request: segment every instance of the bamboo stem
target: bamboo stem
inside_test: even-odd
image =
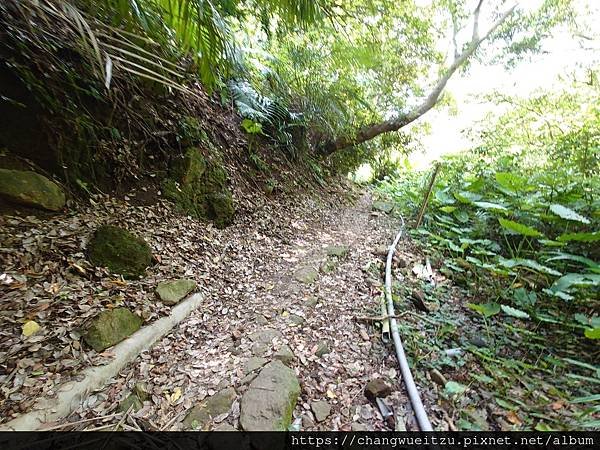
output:
[[[423,218],[428,202],[430,198],[433,187],[437,176],[441,166],[440,163],[436,163],[435,167],[433,172],[421,207],[418,216],[415,228],[419,228]]]

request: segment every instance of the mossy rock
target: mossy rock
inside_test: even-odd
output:
[[[326,250],[327,256],[332,257],[343,258],[347,256],[349,250],[347,246],[339,245],[332,245],[334,246],[329,246]]]
[[[123,413],[129,411],[130,407],[133,412],[136,412],[142,408],[143,404],[136,394],[130,394],[124,399],[120,402],[118,407],[118,411]]]
[[[183,158],[174,164],[172,170],[172,177],[167,179],[164,183],[165,196],[174,202],[180,210],[193,217],[212,220],[218,228],[223,228],[232,222],[235,211],[232,194],[227,187],[227,172],[219,161],[215,158],[209,159],[204,156],[198,148],[189,148]]]
[[[208,197],[208,202],[209,206],[208,217],[212,220],[218,228],[224,228],[232,222],[235,210],[231,193],[227,190],[221,192],[210,194]]]
[[[178,280],[162,282],[157,285],[156,293],[164,304],[169,305],[175,305],[196,288],[197,284],[194,280],[184,279],[180,279]]]
[[[65,205],[66,199],[63,191],[58,185],[47,178],[39,174],[32,171],[27,171],[0,169],[0,196],[11,202],[27,206],[44,209],[52,211],[60,211]]]
[[[294,353],[288,345],[283,345],[273,356],[274,359],[280,361],[287,366],[291,364],[295,357]]]
[[[291,423],[295,406],[301,391],[298,379],[293,370],[287,367],[280,361],[275,360],[266,365],[252,382],[241,400],[240,423],[244,431],[286,431]]]
[[[305,266],[298,269],[294,272],[294,279],[302,283],[306,284],[310,284],[314,282],[318,279],[319,275],[318,271],[309,266]]]
[[[100,352],[120,342],[138,330],[141,326],[142,322],[141,318],[125,308],[117,308],[109,311],[104,311],[94,318],[84,337],[85,342],[98,352]]]
[[[391,214],[394,208],[394,204],[390,202],[382,201],[378,201],[373,203],[372,208],[373,210],[382,212],[386,214]]]
[[[95,266],[106,267],[112,272],[131,278],[139,277],[151,263],[152,254],[150,246],[142,239],[136,236],[128,231],[118,227],[106,225],[97,229],[87,248],[89,259]]]
[[[200,152],[195,149],[191,149],[186,152],[186,155],[183,160],[181,168],[179,170],[179,178],[184,185],[189,185],[200,182],[207,169],[207,162]]]
[[[229,387],[204,400],[191,409],[183,421],[184,429],[193,429],[206,430],[210,424],[213,418],[226,413],[230,410],[237,396],[234,388]]]
[[[337,269],[338,261],[334,258],[328,258],[321,264],[320,268],[321,272],[325,273],[325,274],[333,272]]]
[[[192,116],[183,116],[178,123],[178,137],[183,146],[189,146],[203,142],[208,142],[208,137],[197,118]]]

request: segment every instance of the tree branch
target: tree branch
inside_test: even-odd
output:
[[[474,13],[473,32],[471,40],[460,54],[455,55],[453,62],[438,80],[428,95],[422,103],[407,113],[398,116],[398,117],[363,127],[352,137],[340,137],[322,145],[321,150],[323,154],[328,155],[340,150],[368,141],[384,133],[395,131],[411,123],[433,108],[438,101],[449,80],[460,67],[474,54],[478,47],[494,33],[515,11],[517,4],[514,5],[500,16],[483,36],[479,38],[479,15],[483,0],[480,0]]]
[[[473,29],[471,42],[476,42],[479,38],[479,19],[482,3],[483,5],[483,0],[480,0],[478,3],[473,16],[474,17],[473,22]]]
[[[454,58],[457,58],[459,54],[459,50],[457,41],[457,37],[459,30],[456,15],[456,10],[454,2],[452,2],[451,5],[451,16],[453,28],[453,32],[452,39],[454,50]]]

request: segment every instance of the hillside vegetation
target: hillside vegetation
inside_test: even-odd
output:
[[[407,216],[417,218],[428,194],[426,211],[420,225],[410,232],[437,268],[465,290],[460,314],[475,313],[482,339],[474,345],[469,342],[470,364],[477,360],[478,369],[461,382],[484,391],[491,390],[500,406],[511,412],[508,419],[514,426],[539,429],[598,429],[599,398],[597,394],[600,327],[600,267],[598,263],[600,256],[600,133],[598,84],[577,81],[564,92],[539,92],[530,98],[495,97],[498,104],[510,104],[508,112],[487,119],[475,130],[481,143],[470,151],[440,159],[437,169],[421,173],[400,171],[378,184],[378,190],[396,201]],[[449,325],[436,344],[447,342],[462,346],[456,327]],[[462,427],[481,429],[481,423],[472,415],[462,412]],[[442,309],[439,322],[452,323],[457,312]],[[466,395],[457,401],[464,406],[477,404]],[[436,289],[429,292],[433,301],[444,294]],[[450,362],[433,362],[433,368]],[[518,379],[522,388],[514,388]]]
[[[597,7],[587,0],[95,0],[4,0],[0,2],[0,320],[0,423],[23,424],[38,414],[71,429],[182,430],[186,429],[305,430],[417,430],[392,346],[380,338],[390,317],[379,316],[386,248],[405,219],[408,238],[400,242],[393,269],[398,322],[423,400],[436,430],[567,430],[600,428],[600,316],[600,130]],[[88,398],[54,406],[60,387],[96,367],[104,367],[116,351],[163,319],[185,310],[151,345],[147,339],[116,372],[93,387],[78,385]],[[447,149],[423,148],[427,137],[442,130],[444,117],[468,115],[474,102],[492,105],[492,112],[463,130],[469,144],[461,152],[441,157],[423,171],[413,170],[414,155]],[[523,95],[509,94],[480,73],[487,65],[512,78],[516,90],[546,74],[538,59],[558,48],[560,38],[577,48],[554,87],[539,87]],[[486,91],[465,99],[453,83],[458,79]],[[518,79],[517,69],[529,64],[531,80]],[[376,400],[386,400],[394,414],[388,416]],[[273,379],[284,380],[282,390],[272,389]],[[361,172],[371,176],[358,184]]]

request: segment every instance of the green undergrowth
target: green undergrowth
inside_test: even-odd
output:
[[[451,287],[447,284],[432,287],[424,285],[430,313],[413,312],[412,305],[402,300],[410,297],[404,286],[397,285],[394,290],[398,295],[398,311],[411,311],[399,324],[400,332],[416,378],[422,383],[428,379],[428,375],[434,368],[444,375],[447,381],[443,387],[432,382],[428,383],[428,390],[437,391],[438,403],[449,415],[457,428],[463,430],[577,430],[598,428],[597,386],[600,381],[600,368],[583,355],[580,343],[572,338],[572,330],[561,328],[547,328],[505,315],[484,320],[482,316],[464,307],[464,303],[470,299],[470,292],[462,288]],[[452,354],[452,349],[461,349],[458,354]]]
[[[424,333],[406,324],[401,332],[407,337],[409,352],[416,360],[415,367],[436,368],[452,375],[440,395],[453,411],[457,426],[462,429],[586,429],[600,429],[600,373],[598,344],[600,337],[600,267],[598,263],[600,207],[598,175],[583,176],[568,168],[523,167],[505,156],[494,161],[478,162],[469,154],[445,160],[432,191],[422,225],[410,233],[438,273],[444,275],[456,287],[422,285],[433,310],[420,325]],[[404,217],[415,217],[422,202],[431,173],[412,173],[379,183],[378,189],[382,194],[395,199]],[[443,349],[462,347],[463,356],[444,356]]]

